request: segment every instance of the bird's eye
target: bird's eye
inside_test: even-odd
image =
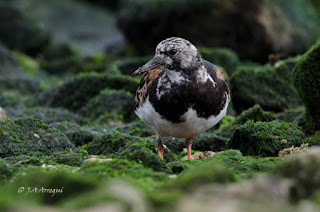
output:
[[[170,49],[168,53],[169,55],[170,56],[174,56],[177,52],[177,50],[175,49],[171,49],[171,51]]]

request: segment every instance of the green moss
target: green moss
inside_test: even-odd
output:
[[[260,106],[261,105],[254,105],[254,106],[244,111],[239,115],[231,122],[224,125],[219,129],[215,133],[221,136],[228,137],[232,135],[236,128],[243,124],[247,121],[249,120],[258,121],[262,121],[266,122],[274,120],[272,113],[264,111]]]
[[[205,184],[214,183],[225,183],[238,181],[235,175],[223,165],[214,161],[205,160],[200,162],[193,166],[190,166],[181,173],[176,180],[172,182],[172,187],[185,190],[191,190]]]
[[[301,102],[291,82],[290,78],[285,78],[286,74],[284,70],[279,70],[275,67],[271,67],[269,64],[264,66],[251,67],[245,66],[239,67],[239,69],[231,76],[230,80],[230,84],[233,104],[233,108],[239,113],[246,109],[255,105],[255,104],[259,104],[263,109],[268,110],[279,112],[291,107],[295,107],[300,106]],[[291,71],[289,64],[288,66],[281,66],[282,68],[285,67],[288,69],[287,72]]]
[[[47,125],[41,121],[30,118],[18,118],[13,120],[8,119],[0,122],[0,157],[17,156],[15,155],[27,154],[34,155],[41,154],[47,155],[52,154],[52,152],[69,150],[74,148],[74,146],[68,139],[65,134],[63,134],[58,130],[54,128]]]
[[[18,91],[23,94],[36,94],[41,92],[42,90],[40,86],[40,82],[38,79],[30,78],[32,77],[20,76],[16,76],[10,77],[12,76],[7,76],[1,77],[0,75],[0,90],[9,90]]]
[[[19,66],[23,69],[25,73],[34,74],[38,71],[39,67],[39,65],[37,61],[36,61],[32,58],[22,53],[15,51],[17,52],[13,52],[13,55]]]
[[[30,116],[36,119],[38,119],[42,121],[47,124],[58,122],[67,121],[67,120],[71,122],[78,123],[80,122],[81,118],[79,115],[69,111],[67,109],[61,108],[38,107],[37,107],[28,107],[30,108],[22,109],[20,110],[19,108],[14,111],[18,114],[13,113],[9,113],[10,117],[28,117]]]
[[[130,59],[121,60],[114,65],[114,69],[119,69],[122,74],[129,75],[131,76],[133,72],[146,63],[153,57],[151,56],[143,56],[145,57],[128,58]]]
[[[139,84],[138,80],[132,79],[131,77],[123,76],[115,75],[117,76],[111,76],[107,74],[101,74],[91,73],[89,74],[82,74],[78,76],[74,79],[61,85],[57,90],[56,89],[46,101],[45,99],[45,103],[53,106],[64,107],[73,111],[79,110],[82,107],[86,105],[89,100],[99,94],[102,90],[106,88],[117,89],[122,89],[134,94]]]
[[[93,178],[101,179],[112,178],[136,179],[147,178],[151,178],[156,181],[163,181],[168,179],[167,175],[163,173],[156,172],[149,168],[147,168],[142,165],[135,162],[122,159],[113,159],[113,160],[102,162],[92,162],[88,161],[83,164],[78,172],[80,174],[83,176],[87,176]]]
[[[9,4],[3,4],[3,2],[0,6],[0,15],[1,13],[0,20],[1,25],[0,40],[1,42],[11,49],[15,49],[26,53],[30,55],[35,55],[42,51],[49,43],[51,39],[49,33],[44,31],[40,28],[34,23],[30,20],[25,17],[21,12],[14,7]]]
[[[238,64],[239,66],[240,61],[236,53],[230,49],[224,48],[198,48],[199,51],[203,58],[208,61],[216,65],[221,66],[222,66],[229,76],[230,76],[236,71]]]
[[[12,166],[10,165],[4,160],[0,158],[0,186],[6,182],[7,182],[8,179],[10,179],[14,172],[14,170]]]
[[[71,173],[71,171],[67,171],[61,167],[57,167],[56,169],[46,169],[39,167],[30,167],[24,170],[19,174],[14,177],[10,183],[6,184],[0,192],[0,206],[1,210],[17,207],[19,205],[32,204],[52,205],[61,203],[68,198],[74,198],[80,194],[97,189],[97,183],[93,179],[86,177],[82,177],[78,175]],[[54,194],[54,190],[42,190],[45,189],[56,189]]]
[[[254,122],[250,120],[243,125],[237,128],[231,137],[228,143],[227,148],[231,148],[238,149],[245,155],[272,156],[277,156],[279,151],[285,148],[289,148],[293,145],[300,146],[301,142],[302,133],[300,128],[294,123],[287,123],[275,121],[269,122]],[[286,140],[286,143],[281,142],[281,140]]]
[[[135,118],[134,111],[134,98],[132,94],[119,90],[113,90],[107,89],[102,91],[96,96],[89,101],[85,106],[80,109],[79,113],[86,118],[90,120],[95,120],[101,115],[108,113],[123,115],[125,121],[129,121]]]
[[[311,136],[302,140],[302,143],[306,144],[307,142],[308,146],[319,146],[320,144],[320,135],[313,135],[315,136]]]
[[[8,108],[23,107],[30,107],[34,106],[36,101],[34,96],[30,94],[30,95],[21,94],[19,91],[2,91],[0,95],[0,105],[4,108]]]
[[[146,137],[155,135],[155,132],[143,122],[140,120],[138,121],[136,121],[117,126],[117,130],[118,130],[121,132],[126,133],[133,136]]]
[[[146,167],[151,168],[156,171],[170,172],[166,165],[157,154],[152,151],[144,146],[140,143],[135,143],[128,145],[123,151],[119,152],[119,153],[116,158],[121,159],[123,159],[132,160],[142,164]]]
[[[306,108],[308,113],[311,115],[312,119],[315,123],[316,127],[319,128],[320,124],[320,111],[319,107],[320,103],[320,86],[319,88],[320,81],[320,71],[319,73],[320,67],[320,42],[317,42],[309,51],[305,53],[297,64],[293,71],[292,79],[297,90]]]
[[[127,134],[121,133],[120,132],[116,130],[112,130],[106,134],[94,139],[93,141],[87,144],[86,149],[88,153],[98,155],[102,154],[103,155],[112,156],[122,149],[123,148],[129,143],[131,143],[138,142],[138,138],[136,137],[131,136]]]

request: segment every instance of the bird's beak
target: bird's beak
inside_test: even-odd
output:
[[[140,74],[142,74],[151,70],[158,69],[160,68],[160,64],[159,61],[157,57],[152,58],[151,60],[141,67],[139,67],[135,72],[134,71],[132,75],[134,76]]]

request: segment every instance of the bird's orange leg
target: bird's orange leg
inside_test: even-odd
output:
[[[164,160],[164,156],[162,155],[164,155],[164,151],[165,149],[163,145],[160,137],[159,136],[158,141],[157,152],[159,156],[160,156],[162,160]]]
[[[186,142],[187,150],[188,160],[191,160],[191,152],[193,140],[193,138],[188,138],[187,140],[186,138]]]

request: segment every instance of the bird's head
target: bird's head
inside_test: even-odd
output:
[[[172,37],[162,41],[158,44],[155,52],[155,56],[151,60],[141,67],[134,72],[133,75],[141,74],[148,71],[155,69],[179,71],[194,70],[198,68],[202,63],[200,54],[197,49],[192,43],[185,39],[176,37]]]

